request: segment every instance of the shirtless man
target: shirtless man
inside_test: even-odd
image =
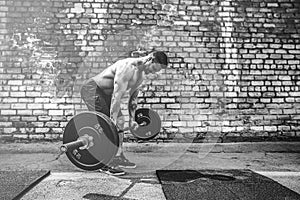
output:
[[[119,131],[120,143],[120,147],[115,158],[107,165],[105,165],[99,170],[112,175],[123,175],[126,173],[118,167],[135,168],[135,164],[126,159],[122,151],[123,133],[124,125],[125,121],[120,109],[121,99],[128,90],[130,96],[135,93],[137,95],[135,92],[141,85],[144,79],[144,75],[147,74],[159,72],[162,68],[166,68],[168,64],[168,57],[164,52],[159,51],[150,53],[146,56],[137,58],[128,58],[120,60],[107,68],[99,74],[89,79],[81,88],[81,96],[90,111],[94,111],[101,112],[110,117],[110,118],[117,127]],[[131,116],[128,122],[135,128],[137,128],[137,124]]]

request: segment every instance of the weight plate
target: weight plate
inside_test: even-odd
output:
[[[140,108],[142,109],[137,109],[135,113],[135,120],[140,126],[134,131],[132,131],[132,133],[135,137],[139,139],[148,140],[154,138],[160,132],[161,128],[161,120],[158,114],[154,111],[150,109],[146,108]]]
[[[78,140],[77,139],[81,136],[86,134],[93,137],[93,141],[94,145],[88,149],[81,150],[78,148],[70,149],[66,154],[70,161],[76,166],[82,169],[87,170],[96,170],[103,166],[104,164],[108,164],[111,160],[116,154],[118,150],[119,144],[119,139],[116,128],[108,117],[102,113],[86,111],[79,114],[73,117],[68,123],[65,129],[63,137],[63,144]]]

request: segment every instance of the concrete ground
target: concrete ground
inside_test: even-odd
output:
[[[53,143],[47,142],[37,142],[35,143],[0,143],[0,159],[1,161],[0,170],[35,170],[42,169],[51,170],[51,175],[46,178],[23,197],[23,199],[45,199],[49,200],[66,199],[122,199],[126,200],[133,199],[153,199],[160,200],[165,199],[162,189],[155,174],[155,170],[162,169],[249,169],[271,178],[276,181],[297,192],[300,193],[300,142],[281,142],[239,143],[200,143],[186,144],[178,143],[164,144],[142,143],[125,143],[124,148],[125,155],[138,165],[136,169],[125,170],[128,174],[118,177],[111,176],[95,171],[84,171],[73,166],[64,154],[58,158],[60,142]]]

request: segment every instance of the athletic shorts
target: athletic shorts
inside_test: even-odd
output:
[[[90,79],[81,87],[81,89],[80,94],[81,92],[81,97],[87,106],[89,111],[95,111],[103,113],[109,117],[110,117],[110,108],[112,96],[110,95],[105,94],[103,90],[98,86],[94,80]]]

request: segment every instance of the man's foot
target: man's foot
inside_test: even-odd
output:
[[[131,162],[126,158],[125,157],[122,153],[120,156],[116,156],[111,163],[112,165],[117,166],[124,168],[136,168],[136,164]]]
[[[109,175],[119,176],[124,175],[125,175],[125,172],[122,170],[116,167],[106,166],[106,165],[99,169],[100,172],[103,172]]]

